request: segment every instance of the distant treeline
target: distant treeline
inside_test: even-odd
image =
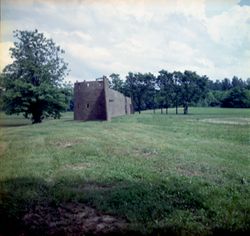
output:
[[[132,98],[134,109],[140,113],[142,110],[151,109],[161,109],[161,113],[168,113],[168,108],[175,108],[177,114],[178,112],[178,107],[183,107],[184,114],[187,114],[189,106],[201,106],[205,107],[212,106],[234,108],[250,108],[250,78],[243,80],[235,76],[231,79],[226,78],[222,80],[211,81],[207,76],[201,76],[192,71],[176,72],[169,72],[165,70],[160,70],[157,76],[151,73],[135,73],[129,72],[124,81],[122,80],[118,74],[113,73],[108,77],[111,88],[120,92]],[[68,111],[73,111],[74,104],[73,97],[73,88],[68,85],[69,97]],[[0,85],[0,111],[3,107],[3,99],[4,89]]]
[[[235,76],[231,80],[226,78],[221,81],[217,80],[215,82],[211,80],[206,76],[201,76],[196,73],[191,71],[177,72],[169,72],[165,70],[161,70],[157,76],[151,73],[135,73],[129,72],[124,82],[119,75],[114,73],[109,76],[110,87],[125,94],[126,96],[130,96],[132,98],[134,109],[140,113],[141,110],[150,109],[161,109],[162,114],[164,108],[166,113],[168,112],[168,108],[172,107],[176,107],[176,113],[178,113],[178,107],[181,106],[184,108],[184,114],[188,114],[188,106],[216,106],[221,107],[244,108],[250,107],[250,78],[245,81]]]

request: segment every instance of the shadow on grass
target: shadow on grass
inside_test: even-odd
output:
[[[0,127],[3,128],[18,127],[31,125],[31,123],[21,123],[17,124],[5,123],[0,123]]]
[[[2,128],[17,127],[31,125],[31,121],[29,120],[27,120],[22,117],[13,115],[14,116],[10,116],[4,115],[1,113],[0,114],[0,127]]]
[[[236,232],[228,230],[222,226],[215,228],[209,226],[210,222],[209,217],[212,217],[214,213],[204,204],[204,200],[198,191],[197,186],[190,185],[183,179],[172,178],[163,183],[149,183],[141,181],[136,182],[120,181],[115,181],[87,182],[82,179],[59,179],[53,182],[47,182],[42,179],[36,178],[15,178],[0,182],[0,235],[167,235],[186,235],[227,234],[234,234],[245,233],[244,231]]]

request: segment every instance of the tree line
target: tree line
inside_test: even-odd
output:
[[[209,81],[208,86],[209,92],[206,97],[206,98],[203,102],[204,107],[205,106],[218,106],[222,107],[243,108],[249,108],[250,106],[250,78],[249,78],[245,81],[240,78],[234,76],[231,80],[227,78],[226,78],[221,81],[217,80],[214,82],[210,80]]]
[[[31,31],[26,31],[16,30],[14,33],[15,42],[10,51],[13,62],[5,67],[0,75],[0,110],[4,110],[8,114],[22,114],[26,118],[31,119],[33,123],[40,123],[46,117],[60,118],[61,112],[68,110],[73,110],[73,89],[72,85],[63,83],[64,79],[68,74],[68,65],[64,60],[62,56],[64,52],[61,48],[54,43],[52,39],[47,39],[44,35],[37,30]],[[119,75],[114,73],[109,76],[110,87],[131,97],[135,111],[141,112],[146,109],[161,109],[162,114],[164,109],[167,114],[170,107],[175,107],[176,115],[178,112],[178,107],[183,106],[184,114],[188,114],[189,105],[196,106],[246,107],[250,107],[250,79],[245,81],[235,76],[231,80],[226,78],[221,81],[218,80],[214,82],[205,75],[201,76],[192,71],[187,71],[182,72],[178,71],[170,72],[166,70],[160,70],[157,76],[151,73],[138,73],[129,72],[124,81]]]
[[[245,81],[235,76],[231,80],[226,78],[222,81],[216,80],[215,82],[211,80],[206,76],[201,76],[192,71],[188,71],[180,72],[181,71],[169,72],[166,70],[160,70],[157,76],[151,73],[135,73],[129,72],[125,80],[122,80],[119,75],[114,73],[109,76],[110,83],[110,87],[115,90],[119,91],[132,98],[134,109],[140,113],[141,110],[150,109],[161,109],[162,114],[164,108],[166,113],[168,113],[168,108],[175,107],[176,113],[177,115],[179,106],[183,106],[183,110],[184,114],[188,114],[188,109],[190,105],[195,106],[212,106],[245,108],[250,107],[250,78]]]

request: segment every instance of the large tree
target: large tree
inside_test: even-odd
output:
[[[181,95],[181,83],[183,75],[183,73],[179,71],[175,71],[174,73],[173,71],[173,79],[174,87],[173,85],[174,90],[173,95],[174,105],[175,103],[176,114],[178,114],[178,108],[181,98],[180,99]]]
[[[14,47],[10,48],[11,56],[13,60],[12,64],[6,66],[3,71],[3,85],[5,89],[4,98],[4,108],[7,114],[23,114],[26,118],[30,118],[33,123],[39,123],[46,117],[60,118],[60,113],[66,109],[68,101],[68,91],[63,85],[63,78],[68,74],[67,66],[62,57],[64,51],[54,43],[52,39],[47,39],[44,34],[37,31],[21,31],[17,30],[13,32],[15,38]]]
[[[148,73],[144,74],[140,73],[135,73],[129,72],[127,76],[126,75],[126,80],[124,84],[124,91],[125,95],[130,96],[132,100],[134,108],[140,113],[145,107],[146,109],[147,101],[152,100],[151,102],[153,105],[153,94],[155,77],[152,73]]]
[[[192,102],[197,103],[201,98],[205,98],[207,93],[207,88],[208,78],[205,76],[200,76],[195,72],[189,71],[185,71],[182,76],[180,80],[180,87],[181,91],[180,96],[181,96],[181,100],[184,110],[184,114],[188,114],[188,108],[190,103]]]

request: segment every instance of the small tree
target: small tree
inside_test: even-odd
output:
[[[68,102],[67,100],[68,94],[67,90],[62,83],[63,79],[67,73],[67,65],[64,61],[61,56],[64,52],[59,46],[56,46],[52,39],[46,39],[44,35],[36,30],[34,31],[23,31],[15,30],[13,36],[17,39],[14,43],[14,47],[10,48],[11,56],[14,60],[12,64],[6,66],[3,71],[3,85],[5,89],[4,98],[4,108],[7,114],[23,114],[25,118],[30,118],[33,123],[39,123],[46,117],[60,118],[60,112],[65,111]]]

